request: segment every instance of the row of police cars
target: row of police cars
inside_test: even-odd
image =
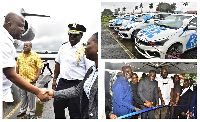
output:
[[[181,14],[161,13],[142,13],[144,14],[140,14],[120,16],[115,19],[109,21],[109,27],[114,28],[114,30],[118,32],[118,35],[121,40],[126,39],[133,39],[135,42],[135,47],[139,53],[148,58],[172,59],[175,58],[175,59],[179,59],[181,55],[185,52],[189,50],[197,47],[197,15],[191,14]]]

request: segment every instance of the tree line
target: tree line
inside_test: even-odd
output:
[[[173,2],[172,4],[164,2],[159,2],[156,8],[156,11],[171,13],[175,13],[173,12],[175,11],[177,7],[176,8],[176,3]],[[103,16],[112,16],[113,14],[113,12],[109,9],[104,9],[104,11],[102,13]],[[134,7],[132,12],[135,13],[136,10],[140,9],[142,14],[143,10],[143,3],[140,3],[140,5],[137,5]],[[120,14],[120,8],[116,8],[114,11],[114,14]],[[154,3],[150,3],[149,5],[149,9],[152,10],[154,6]],[[126,7],[123,7],[122,10],[121,14],[123,14],[127,13],[126,11]],[[183,2],[182,6],[183,5],[184,6],[188,6],[189,2]]]

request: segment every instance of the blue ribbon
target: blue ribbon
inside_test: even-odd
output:
[[[153,107],[145,109],[144,109],[140,111],[138,111],[131,113],[118,117],[118,119],[121,119],[131,116],[142,113],[148,111],[153,110],[157,108],[161,108],[167,106],[171,106],[169,105],[160,105],[158,106]],[[176,105],[179,106],[187,106],[185,105]]]

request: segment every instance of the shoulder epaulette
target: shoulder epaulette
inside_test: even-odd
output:
[[[63,45],[69,42],[65,42],[61,45]]]

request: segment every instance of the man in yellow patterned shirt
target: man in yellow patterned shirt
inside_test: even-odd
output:
[[[24,44],[24,48],[23,46],[24,51],[18,56],[16,68],[16,72],[20,75],[27,81],[31,84],[35,86],[40,74],[41,70],[43,66],[41,59],[37,53],[31,50],[32,46],[32,44],[30,41],[26,41]],[[31,119],[34,119],[35,117],[35,104],[36,106],[35,100],[35,96],[33,93],[20,89],[22,103],[21,106],[20,111],[17,116],[18,117],[19,117],[26,114],[27,108],[29,105],[29,112],[27,112],[27,117]]]

